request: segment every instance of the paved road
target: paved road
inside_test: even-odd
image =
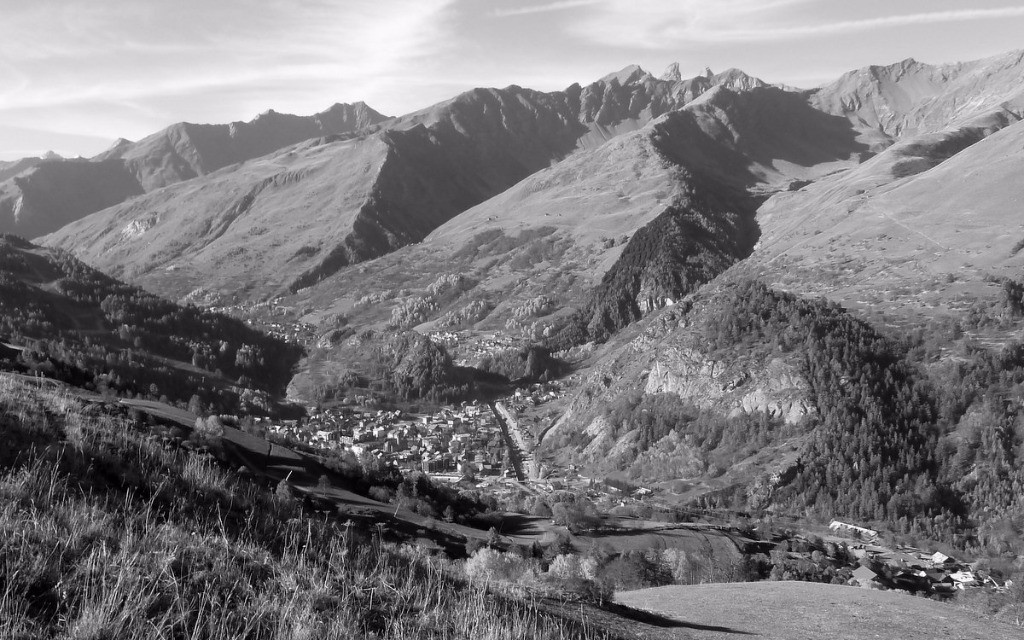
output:
[[[495,404],[491,402],[490,407],[494,416],[502,431],[509,454],[509,458],[511,462],[517,478],[521,482],[526,481],[527,477],[524,473],[520,449],[510,433],[511,430],[508,422],[502,412],[498,410]]]

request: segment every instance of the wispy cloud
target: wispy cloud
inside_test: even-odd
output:
[[[556,11],[599,4],[604,0],[561,0],[559,1],[543,4],[512,8],[494,10],[493,15],[500,18],[526,15]]]
[[[50,109],[52,126],[65,130],[99,131],[95,122],[89,121],[104,104],[123,117],[133,110],[148,123],[157,120],[165,124],[190,118],[216,122],[249,117],[268,108],[311,114],[337,100],[372,99],[373,91],[382,84],[400,83],[420,61],[427,60],[449,45],[444,14],[455,0],[381,0],[371,3],[342,0],[304,0],[301,9],[290,0],[262,0],[257,12],[244,0],[180,0],[174,5],[130,0],[91,0],[87,2],[38,2],[7,11],[0,25],[0,121],[13,126],[33,126],[43,110]],[[131,135],[132,131],[102,129],[110,136]],[[193,96],[189,112],[180,112],[185,96]],[[75,117],[73,106],[82,106],[82,116]]]
[[[1024,17],[1024,7],[1004,7],[1006,8],[942,11],[898,15],[867,19],[833,22],[821,24],[788,27],[741,29],[726,29],[709,31],[706,35],[715,40],[728,41],[779,40],[795,38],[851,33],[882,28],[979,20],[991,20],[1005,18]],[[679,33],[683,37],[695,35],[691,33]]]
[[[766,2],[753,2],[749,0],[725,0],[715,3],[708,3],[697,0],[651,0],[638,6],[624,0],[610,0],[568,28],[578,37],[601,44],[653,49],[666,49],[686,43],[769,42],[818,37],[906,26],[1015,18],[1024,17],[1024,7],[1007,7],[919,12],[851,20],[837,20],[800,23],[800,15],[784,15],[780,11],[789,6],[809,2],[809,0],[778,0]]]

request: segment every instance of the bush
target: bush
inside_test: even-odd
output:
[[[597,577],[598,567],[597,562],[591,558],[582,558],[578,555],[574,554],[560,554],[554,558],[549,567],[548,572],[551,575],[564,580],[577,579],[592,580]]]
[[[506,553],[485,547],[476,551],[465,563],[465,573],[470,580],[486,582],[520,582],[525,578],[534,576],[536,571],[535,563],[515,553]]]

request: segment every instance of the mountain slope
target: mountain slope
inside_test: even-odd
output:
[[[816,107],[827,113],[846,116],[871,139],[881,143],[911,134],[934,132],[950,125],[998,111],[1009,111],[1019,119],[1024,112],[1024,51],[1016,51],[985,59],[964,63],[941,65],[929,65],[910,59],[887,66],[873,66],[849,72],[834,82],[815,91],[812,100]]]
[[[141,185],[125,170],[122,162],[118,160],[91,161],[81,160],[52,160],[35,164],[0,184],[0,232],[13,233],[29,238],[34,238],[59,228],[95,211],[111,206],[143,192]]]
[[[146,191],[210,173],[229,165],[259,157],[293,144],[312,138],[357,132],[383,122],[388,119],[361,102],[351,104],[336,104],[323,112],[310,116],[299,116],[268,111],[247,122],[210,125],[187,123],[179,123],[135,143],[120,143],[95,158],[99,160],[120,158]]]
[[[238,122],[221,125],[176,124],[137,143],[121,140],[110,149],[90,160],[26,159],[0,167],[0,233],[15,233],[31,239],[54,231],[68,223],[148,191],[210,173],[225,166],[246,161],[310,138],[351,133],[383,122],[386,118],[360,102],[352,105],[336,104],[325,112],[305,117],[266,112],[248,123]]]
[[[178,298],[200,285],[220,293],[241,289],[246,296],[264,296],[310,286],[343,268],[418,241],[441,224],[577,150],[590,148],[621,131],[631,131],[690,96],[681,88],[695,83],[662,81],[636,70],[589,85],[547,94],[516,87],[473,90],[447,102],[389,123],[382,131],[356,139],[303,144],[233,169],[166,189],[103,212],[55,234],[46,242],[75,251],[85,260]],[[260,254],[236,271],[223,270],[224,255]],[[760,84],[734,72],[723,78],[730,83]],[[259,228],[262,238],[250,240],[250,229]],[[168,267],[178,272],[167,277]]]
[[[962,313],[980,299],[991,305],[1001,294],[999,287],[988,281],[994,276],[1017,277],[1024,259],[1019,252],[1024,230],[1018,215],[1024,192],[1017,177],[1024,168],[1024,122],[1017,121],[1000,129],[967,127],[930,134],[901,142],[851,172],[821,181],[794,192],[777,194],[762,206],[757,217],[762,230],[761,242],[744,271],[762,273],[784,288],[805,294],[829,296],[846,304],[884,309],[888,313],[920,322],[946,312]]]
[[[605,337],[653,310],[676,301],[750,253],[757,236],[753,215],[762,197],[748,192],[748,188],[788,184],[791,180],[855,162],[862,149],[845,119],[814,112],[801,97],[773,88],[759,88],[740,94],[719,86],[684,108],[662,116],[643,129],[623,135],[595,149],[581,151],[448,221],[420,242],[358,267],[347,268],[289,300],[289,304],[315,310],[311,322],[342,315],[354,326],[382,328],[419,326],[419,330],[473,328],[525,339],[550,339],[555,349]],[[350,359],[329,343],[315,357],[300,386],[318,386],[333,378],[331,363]],[[448,277],[462,277],[457,295],[433,293]],[[474,365],[471,349],[454,354]]]

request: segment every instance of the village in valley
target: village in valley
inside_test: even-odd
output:
[[[576,468],[554,469],[542,466],[533,453],[537,445],[531,423],[538,415],[531,410],[563,397],[567,391],[566,381],[553,381],[526,385],[493,402],[474,401],[438,407],[428,411],[407,411],[397,408],[380,408],[371,396],[352,395],[327,407],[309,406],[303,420],[256,419],[256,425],[270,439],[293,446],[298,445],[324,457],[348,453],[361,460],[373,459],[404,472],[420,471],[439,481],[452,483],[467,482],[496,496],[525,491],[542,495],[573,487],[581,488],[589,498],[611,505],[646,505],[646,510],[657,503],[651,489],[580,477]],[[1004,591],[1013,583],[999,583],[984,566],[958,560],[941,552],[897,545],[885,546],[876,530],[833,520],[827,538],[850,552],[842,575],[847,584],[872,589],[893,589],[945,599],[959,592],[984,589]],[[290,319],[292,310],[274,301],[244,308],[226,307],[220,311],[232,312],[276,336],[307,347],[316,341],[317,327]],[[450,351],[458,365],[469,365],[487,355],[517,346],[518,340],[494,333],[483,334],[454,330],[434,330],[427,337]],[[696,523],[650,523],[651,531],[696,527],[701,531],[727,527],[707,524],[701,516]],[[812,551],[791,550],[785,553],[790,563],[814,563]],[[754,545],[787,546],[786,539]],[[790,533],[793,541],[803,540],[803,535]]]
[[[441,407],[432,412],[411,413],[398,409],[376,408],[362,396],[351,398],[329,408],[308,407],[308,417],[302,420],[276,420],[258,417],[255,424],[272,439],[309,448],[323,455],[350,452],[358,458],[375,457],[386,465],[405,471],[421,471],[443,481],[512,479],[523,481],[536,477],[532,455],[535,444],[531,433],[520,425],[516,417],[527,405],[535,406],[560,396],[564,391],[559,383],[538,383],[516,391],[508,397],[490,404],[476,401]]]

